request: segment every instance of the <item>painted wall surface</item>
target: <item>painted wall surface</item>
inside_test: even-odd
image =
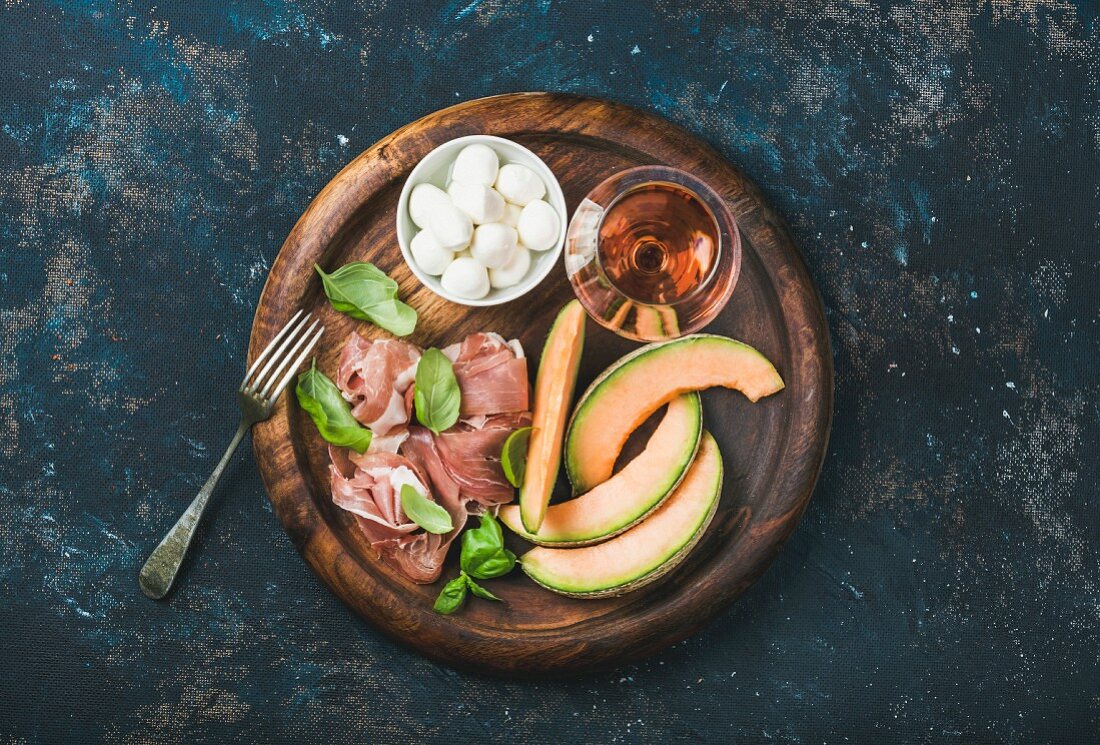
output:
[[[0,23],[0,741],[226,742],[263,740],[348,742],[562,740],[601,742],[1043,742],[1095,737],[1100,728],[1100,327],[1100,12],[1095,2],[907,0],[903,2],[721,2],[509,3],[491,0],[438,4],[301,1],[140,3],[4,0]],[[233,394],[259,292],[282,240],[314,194],[357,153],[402,124],[443,106],[488,94],[538,89],[601,95],[657,112],[708,140],[759,182],[803,249],[826,304],[837,368],[836,415],[828,459],[814,501],[788,546],[760,582],[706,631],[649,661],[585,680],[528,685],[465,676],[411,655],[350,614],[309,574],[271,513],[250,455],[231,467],[183,587],[169,603],[151,603],[136,591],[136,567],[208,476],[234,426]]]

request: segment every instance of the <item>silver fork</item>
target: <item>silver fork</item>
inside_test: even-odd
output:
[[[161,599],[167,594],[173,583],[210,498],[224,470],[244,436],[254,423],[270,418],[277,400],[324,332],[317,319],[306,328],[312,316],[299,310],[259,355],[247,372],[238,390],[237,396],[242,416],[237,430],[224,455],[194,500],[161,542],[152,552],[140,571],[139,584],[143,592],[152,599]]]

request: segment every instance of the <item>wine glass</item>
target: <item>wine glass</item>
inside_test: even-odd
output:
[[[566,235],[565,258],[567,275],[578,298],[594,320],[621,336],[641,341],[671,340],[698,330],[711,321],[728,302],[740,273],[741,243],[736,223],[726,201],[704,182],[686,171],[664,166],[640,166],[614,174],[590,192],[575,211]]]

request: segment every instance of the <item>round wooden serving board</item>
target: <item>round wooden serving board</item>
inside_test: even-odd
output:
[[[342,345],[351,331],[378,336],[385,332],[332,311],[312,266],[316,262],[330,271],[356,259],[373,262],[400,283],[401,297],[419,312],[419,325],[410,340],[422,346],[442,346],[484,329],[520,339],[531,356],[532,382],[544,336],[558,309],[573,296],[561,264],[531,293],[506,305],[476,309],[448,303],[421,286],[403,263],[395,235],[395,210],[401,185],[415,164],[434,147],[455,137],[482,132],[515,140],[541,156],[561,181],[570,213],[589,190],[615,171],[643,164],[667,164],[695,173],[727,199],[743,235],[743,267],[730,304],[706,331],[738,338],[758,348],[778,367],[787,389],[756,404],[725,388],[704,392],[704,420],[724,453],[726,477],[720,508],[706,535],[685,563],[658,583],[619,598],[586,601],[560,597],[536,586],[519,570],[486,584],[504,603],[471,599],[455,616],[436,615],[431,606],[444,581],[457,574],[457,541],[439,583],[418,587],[381,563],[350,517],[331,503],[325,445],[292,394],[282,396],[273,418],[254,427],[254,451],[274,510],[306,562],[347,605],[388,634],[436,660],[468,669],[507,675],[546,676],[603,668],[651,654],[692,634],[740,594],[762,573],[796,524],[808,502],[825,452],[831,416],[833,381],[828,332],[818,294],[795,246],[754,185],[703,142],[659,117],[606,101],[559,94],[525,93],[476,100],[439,111],[403,127],[359,155],[324,188],[294,227],[272,268],[255,316],[249,358],[253,358],[297,309],[306,308],[321,317],[328,328],[318,350],[318,367],[332,377]],[[577,393],[614,360],[637,346],[589,322]],[[509,545],[520,554],[527,544],[509,535]]]

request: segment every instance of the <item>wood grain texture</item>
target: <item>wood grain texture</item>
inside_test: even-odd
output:
[[[416,586],[379,561],[350,518],[330,502],[325,445],[291,396],[284,396],[274,416],[254,429],[254,450],[274,510],[306,562],[348,606],[387,633],[432,658],[467,669],[517,676],[561,675],[606,667],[645,656],[690,635],[744,591],[768,565],[806,508],[825,452],[832,407],[833,379],[828,332],[818,296],[796,247],[753,185],[709,146],[659,117],[606,101],[559,94],[525,93],[480,99],[433,113],[394,132],[357,157],[322,190],[292,230],[272,268],[255,317],[250,347],[251,359],[299,307],[321,315],[328,329],[318,351],[318,367],[332,375],[343,342],[353,329],[372,336],[386,333],[333,312],[311,267],[315,262],[330,270],[354,260],[370,260],[399,281],[402,297],[417,309],[421,320],[411,340],[423,346],[443,345],[479,329],[519,338],[535,356],[556,311],[573,295],[560,265],[531,294],[502,306],[474,310],[449,303],[419,285],[402,261],[395,237],[395,207],[402,182],[417,162],[435,146],[460,135],[486,133],[514,139],[540,155],[560,179],[570,212],[590,189],[615,170],[659,162],[696,173],[727,199],[743,234],[742,274],[728,308],[705,330],[738,338],[757,347],[774,362],[788,385],[784,392],[755,404],[728,390],[704,393],[704,420],[722,448],[727,475],[718,515],[690,559],[660,582],[622,598],[587,601],[560,597],[535,586],[519,572],[489,584],[504,603],[470,601],[456,616],[439,616],[430,609],[441,584]],[[637,346],[590,323],[578,386],[580,391],[608,364]],[[457,573],[453,551],[443,580]],[[521,552],[527,545],[512,536],[512,548]]]

